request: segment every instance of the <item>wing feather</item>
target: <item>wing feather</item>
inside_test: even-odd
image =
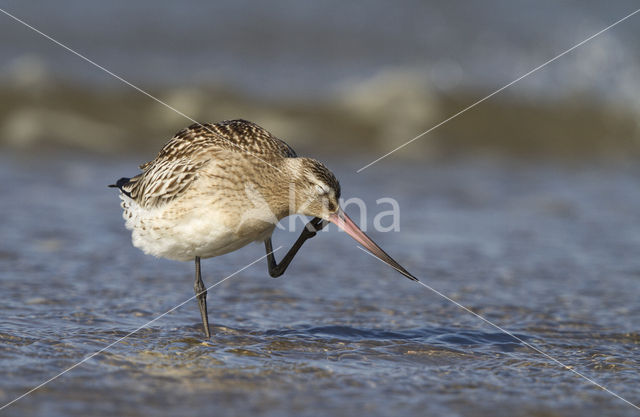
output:
[[[186,153],[197,152],[202,149],[213,148],[250,155],[267,162],[274,159],[296,157],[295,151],[286,143],[255,123],[240,119],[236,119],[213,124],[207,123],[197,123],[179,131],[174,136],[160,151],[155,160],[141,165],[140,169],[145,170],[157,159],[172,159],[177,158]]]
[[[130,179],[128,183],[122,186],[121,189],[140,205],[146,208],[157,207],[170,201],[176,198],[189,188],[193,182],[197,179],[198,174],[198,170],[208,162],[207,160],[195,161],[184,158],[179,159],[167,160],[154,160],[151,165],[147,166],[146,170],[137,176]]]
[[[279,159],[296,157],[295,151],[287,144],[256,124],[242,119],[211,124],[194,124],[177,132],[174,136],[160,151],[155,159],[139,166],[143,172],[119,187],[128,196],[144,207],[157,207],[176,198],[187,189],[197,178],[199,169],[212,159],[221,156],[226,152],[245,153],[248,159],[252,156],[267,163],[272,163]]]

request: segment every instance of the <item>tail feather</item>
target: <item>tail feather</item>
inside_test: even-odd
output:
[[[110,184],[108,187],[121,189],[120,190],[120,191],[129,197],[131,197],[130,193],[122,188],[129,183],[130,179],[130,178],[123,177],[118,180],[115,184]]]

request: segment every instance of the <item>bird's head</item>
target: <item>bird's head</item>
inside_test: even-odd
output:
[[[340,185],[334,174],[328,168],[318,161],[310,158],[299,158],[299,164],[298,175],[295,177],[293,185],[295,193],[295,213],[329,220],[330,215],[337,213],[339,209]]]
[[[314,217],[333,223],[348,234],[372,254],[386,263],[411,280],[418,280],[383,250],[353,222],[339,206],[340,191],[340,185],[334,174],[320,162],[309,158],[296,158],[299,159],[296,163],[300,164],[297,168],[294,185],[295,189],[295,210],[293,214],[301,214]]]

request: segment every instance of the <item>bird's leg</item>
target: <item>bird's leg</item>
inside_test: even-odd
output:
[[[195,263],[196,273],[194,287],[195,293],[198,301],[203,324],[206,337],[208,340],[210,337],[210,332],[208,319],[207,304],[206,302],[207,292],[201,277],[200,257],[196,256],[195,259]]]
[[[278,265],[273,254],[272,243],[270,237],[265,240],[265,247],[267,254],[268,267],[270,276],[276,278],[282,275],[300,248],[306,240],[316,235],[316,232],[326,226],[327,222],[320,218],[316,217],[307,224],[296,241]]]

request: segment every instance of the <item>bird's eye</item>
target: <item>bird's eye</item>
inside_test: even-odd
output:
[[[320,195],[324,195],[328,194],[329,190],[319,185],[316,185],[316,190],[319,196]]]

